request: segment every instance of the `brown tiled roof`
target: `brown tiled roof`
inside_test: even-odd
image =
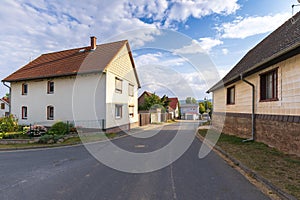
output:
[[[250,75],[262,69],[275,64],[289,57],[287,53],[291,56],[299,53],[300,41],[300,12],[299,12],[287,21],[258,44],[245,55],[233,68],[223,79],[207,91],[211,92],[220,87],[224,85],[232,83],[240,79],[239,77],[243,72],[244,76]],[[293,51],[293,54],[289,53]]]
[[[170,99],[169,106],[174,110],[176,110],[176,108],[178,104],[178,98],[176,97],[174,98],[168,98],[169,101]]]
[[[118,53],[125,44],[130,49],[127,40],[114,42],[98,45],[95,50],[91,50],[90,46],[51,53],[43,54],[34,60],[18,70],[4,79],[3,81],[11,82],[15,81],[30,80],[43,78],[47,78],[64,76],[75,75],[79,73],[83,73],[102,72],[108,65]],[[131,56],[132,65],[135,67],[133,61]],[[130,51],[129,55],[132,56]]]

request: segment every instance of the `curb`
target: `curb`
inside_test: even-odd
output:
[[[204,142],[204,137],[197,133],[197,138],[202,142],[209,146],[209,147],[213,149],[227,158],[232,162],[234,163],[234,165],[240,169],[245,173],[263,185],[274,193],[278,195],[281,199],[290,200],[298,200],[295,197],[283,191],[279,188],[270,182],[266,179],[259,175],[254,171],[244,165],[238,160],[233,157],[222,149],[222,148],[217,145],[213,146],[208,142]]]

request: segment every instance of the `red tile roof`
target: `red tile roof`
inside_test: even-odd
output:
[[[98,45],[95,50],[91,50],[90,46],[67,50],[51,53],[43,54],[34,60],[7,77],[3,81],[12,82],[17,81],[38,79],[64,76],[75,75],[79,73],[83,73],[102,72],[119,52],[124,45],[127,45],[129,53],[132,63],[133,67],[135,68],[129,45],[127,40],[126,40]]]
[[[171,102],[169,102],[169,106],[174,110],[176,110],[176,108],[178,104],[178,98],[176,97],[174,98],[169,98],[167,99]]]

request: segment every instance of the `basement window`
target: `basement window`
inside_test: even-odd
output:
[[[278,88],[277,90],[278,84],[277,76],[278,77],[277,69],[261,74],[260,75],[260,101],[274,101],[278,100],[278,93],[277,95]]]
[[[235,104],[235,86],[234,86],[227,88],[227,105],[231,105]]]

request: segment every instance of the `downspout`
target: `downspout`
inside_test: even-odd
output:
[[[248,81],[244,79],[243,74],[240,74],[240,77],[242,81],[246,83],[252,87],[252,131],[251,138],[244,140],[242,141],[245,142],[250,141],[254,141],[255,139],[255,85]]]
[[[7,87],[8,89],[9,87],[9,116],[11,113],[11,87],[8,85],[3,81],[3,83],[2,81],[3,85]]]

